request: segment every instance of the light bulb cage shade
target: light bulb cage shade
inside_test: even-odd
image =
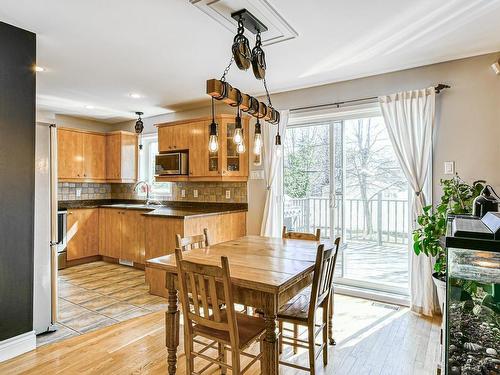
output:
[[[135,124],[135,131],[137,134],[141,134],[144,128],[144,125],[142,120],[141,117],[143,114],[143,112],[135,112],[138,117],[138,118]]]

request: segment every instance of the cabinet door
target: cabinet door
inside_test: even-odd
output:
[[[135,182],[137,179],[137,168],[138,146],[138,140],[136,134],[121,134],[121,145],[120,175],[120,179],[125,182]]]
[[[84,169],[83,162],[84,158],[83,145],[83,133],[64,129],[58,129],[58,179],[77,179],[84,178]]]
[[[171,131],[173,136],[173,149],[177,151],[178,150],[188,150],[190,141],[190,128],[194,124],[191,123],[178,125],[173,126]]]
[[[209,166],[208,137],[208,124],[204,121],[192,123],[190,130],[189,155],[189,164],[190,176],[195,177],[203,177],[208,175]]]
[[[233,139],[236,125],[233,120],[225,119],[221,121],[222,125],[220,130],[224,131],[223,143],[219,146],[223,148],[223,154],[222,176],[225,177],[243,177],[248,176],[248,155],[250,151],[248,149],[248,143],[249,132],[248,130],[249,124],[247,119],[243,119],[242,123],[243,131],[243,136],[245,144],[245,152],[239,155],[236,150],[236,145]]]
[[[121,172],[121,143],[120,134],[111,134],[106,136],[106,178],[112,180],[119,180]]]
[[[121,253],[120,258],[143,264],[145,255],[145,231],[144,216],[142,216],[143,211],[127,210],[123,212],[121,225],[122,225]]]
[[[116,209],[107,209],[101,209],[100,217],[101,219],[101,244],[99,254],[110,257],[119,259],[121,254],[122,227],[121,222],[123,211]]]
[[[104,180],[106,177],[106,135],[90,134],[82,134],[83,138],[84,169],[84,178],[95,180]]]
[[[172,126],[164,126],[159,128],[158,129],[158,149],[161,153],[162,152],[172,151],[173,143],[173,137]]]
[[[67,260],[72,260],[79,259],[100,254],[99,253],[99,218],[98,209],[76,209],[68,211],[67,222],[67,234],[68,238],[67,247]]]

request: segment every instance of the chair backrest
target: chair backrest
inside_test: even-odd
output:
[[[317,309],[329,295],[331,290],[340,241],[340,236],[334,242],[333,247],[325,248],[324,244],[319,244],[317,251],[314,273],[311,292],[311,297],[309,309],[309,318],[314,320],[314,314]]]
[[[291,232],[287,231],[287,227],[283,225],[282,238],[291,239],[298,239],[302,240],[319,241],[320,239],[321,231],[318,227],[315,234],[309,233],[291,231]]]
[[[190,250],[196,248],[204,248],[209,246],[209,242],[208,229],[204,227],[203,234],[191,236],[183,237],[182,238],[180,234],[176,234],[176,247],[183,251]]]
[[[185,326],[192,335],[193,323],[217,330],[228,332],[232,347],[239,347],[238,331],[234,306],[228,257],[221,257],[222,267],[197,263],[185,260],[183,258],[181,249],[176,249],[175,252],[177,265],[181,304],[182,306]],[[217,292],[218,288],[217,282],[222,283],[223,289],[223,295],[221,295],[221,291]],[[225,304],[225,310],[220,308],[221,304]],[[190,292],[192,297],[190,302],[189,295]],[[227,318],[223,319],[224,314]]]

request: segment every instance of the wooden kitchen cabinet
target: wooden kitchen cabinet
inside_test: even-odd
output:
[[[181,176],[183,180],[196,181],[246,181],[248,177],[249,145],[249,118],[245,116],[242,120],[244,139],[246,150],[243,154],[238,154],[233,139],[235,128],[235,119],[233,115],[224,115],[215,116],[218,124],[219,148],[215,153],[209,153],[208,146],[211,118],[198,119],[157,125],[159,137],[159,150],[163,152],[175,151],[172,147],[175,138],[185,138],[188,131],[189,173],[188,177]],[[178,181],[180,176],[157,176],[156,180],[160,182]]]
[[[145,217],[145,227],[146,239],[145,258],[146,260],[174,253],[176,245],[175,240],[175,235],[179,233],[182,237],[203,233],[203,228],[208,228],[210,241],[211,245],[239,238],[246,235],[246,212],[235,212],[215,215],[196,217],[187,217],[183,219],[151,216]],[[167,297],[167,292],[165,285],[165,272],[154,268],[146,267],[146,281],[150,287],[150,293],[156,295]]]
[[[83,152],[84,178],[94,180],[106,180],[106,166],[105,162],[106,148],[106,136],[101,134],[82,134],[83,138]]]
[[[58,179],[83,179],[84,171],[84,150],[82,133],[75,131],[61,128],[57,130],[58,146]]]
[[[69,261],[94,256],[99,254],[99,212],[97,208],[83,208],[81,209],[72,209],[67,211],[67,260]]]
[[[144,264],[145,254],[145,223],[144,225],[145,217],[142,215],[145,211],[125,210],[122,214],[121,221],[122,233],[120,258],[136,262],[137,263]]]
[[[174,125],[162,127],[158,132],[159,146],[159,152],[169,152],[174,151],[185,150],[189,149],[190,129],[182,124],[183,125]]]
[[[111,182],[131,183],[137,181],[138,157],[138,143],[137,134],[120,131],[107,134],[106,139],[106,181]]]
[[[99,133],[76,129],[58,128],[58,180],[69,182],[133,182],[137,180],[138,153],[137,134],[128,132]]]
[[[100,215],[101,222],[100,229],[100,245],[99,254],[105,256],[117,259],[122,259],[142,264],[144,263],[145,253],[145,232],[143,211],[108,208],[100,208]]]

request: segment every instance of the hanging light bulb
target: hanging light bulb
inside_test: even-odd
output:
[[[215,122],[214,107],[214,99],[212,96],[212,121],[210,125],[210,132],[208,148],[209,148],[209,152],[213,153],[217,151],[219,146],[218,144],[217,123]]]
[[[261,124],[260,123],[259,118],[257,118],[257,121],[255,125],[254,142],[254,154],[259,155],[261,154],[262,144]]]
[[[278,126],[278,131],[275,140],[275,151],[278,157],[281,157],[282,152],[281,137],[279,133],[279,128]]]
[[[245,152],[245,145],[243,141],[241,143],[237,144],[236,149],[236,150],[238,154],[241,154]]]
[[[242,125],[239,106],[238,105],[237,111],[237,115],[235,119],[235,130],[233,138],[234,143],[238,145],[242,143],[243,139],[242,129]]]

